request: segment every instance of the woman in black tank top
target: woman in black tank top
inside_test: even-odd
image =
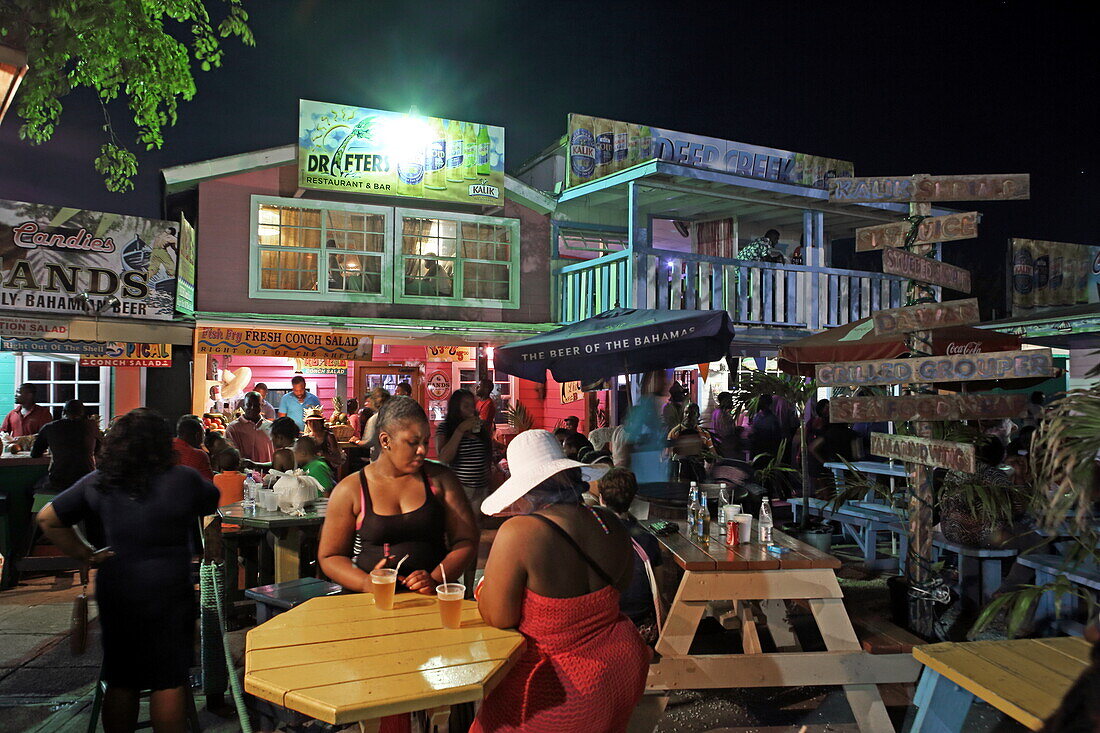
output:
[[[406,590],[432,595],[443,577],[443,570],[449,579],[457,579],[476,560],[479,535],[470,505],[460,483],[447,467],[425,461],[430,431],[425,412],[411,397],[393,397],[385,403],[377,416],[377,435],[382,450],[378,461],[337,483],[330,499],[318,549],[318,559],[324,574],[347,589],[366,592],[371,591],[370,570],[393,566],[407,554],[399,579]]]

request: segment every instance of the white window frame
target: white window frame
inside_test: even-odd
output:
[[[307,199],[252,195],[250,204],[249,265],[249,298],[292,300],[313,298],[331,302],[374,303],[393,303],[394,208],[360,204]],[[377,256],[381,258],[381,293],[375,294],[328,290],[328,257],[330,253],[326,246],[325,210],[343,211],[355,213],[381,215],[384,222],[383,249],[381,253],[340,250],[341,253]],[[258,235],[260,205],[266,205],[322,211],[320,245],[316,250],[298,247],[261,247]],[[308,254],[315,253],[318,259],[318,290],[266,289],[261,287],[261,252],[270,250]]]
[[[495,307],[507,309],[519,309],[521,229],[519,219],[479,215],[401,208],[394,208],[395,239],[394,244],[394,264],[393,275],[395,282],[395,303],[468,307]],[[461,257],[461,225],[457,227],[455,266],[453,278],[455,294],[450,296],[425,296],[405,293],[405,255],[403,245],[405,217],[438,219],[459,222],[487,224],[509,227],[512,231],[511,256],[508,262]],[[461,292],[464,286],[463,268],[466,261],[496,265],[506,264],[509,269],[509,299],[489,299],[464,296]]]
[[[79,377],[80,364],[78,355],[62,354],[38,353],[31,354],[17,351],[15,361],[15,372],[17,376],[16,389],[20,385],[27,382],[41,383],[40,380],[30,379],[27,371],[30,361],[44,361],[70,363],[75,365]],[[113,416],[113,398],[112,367],[94,367],[99,369],[99,380],[100,398],[98,410],[89,410],[89,412],[98,412],[102,423],[100,427],[104,429]],[[44,400],[38,403],[45,406],[53,413],[55,407],[62,408],[65,403],[48,402]],[[76,385],[75,396],[79,399],[79,388],[80,380],[76,379],[72,383]],[[50,383],[55,383],[51,378]]]

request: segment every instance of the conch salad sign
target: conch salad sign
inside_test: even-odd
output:
[[[851,162],[797,153],[578,114],[569,114],[567,152],[568,159],[567,188],[601,178],[644,161],[657,159],[671,163],[747,177],[826,189],[829,178],[854,176],[854,167]]]
[[[168,320],[172,318],[176,291],[179,223],[93,211],[12,201],[0,201],[0,309],[67,315],[90,315]]]
[[[424,116],[414,112],[402,113],[306,100],[300,100],[299,127],[299,184],[302,188],[323,189],[377,195],[387,195],[484,205],[502,205],[504,180],[504,127]]]
[[[1013,316],[1030,315],[1052,309],[1100,303],[1100,247],[1078,244],[1026,239],[1011,239],[1012,271],[1011,275]]]

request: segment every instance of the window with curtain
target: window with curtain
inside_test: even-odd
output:
[[[387,276],[387,262],[391,257],[392,209],[346,204],[253,196],[253,297],[286,297],[291,293],[316,295],[330,300],[388,301],[392,293]]]
[[[397,210],[396,217],[400,242],[399,251],[401,276],[397,288],[397,302],[425,302],[476,305],[487,304],[499,307],[518,307],[519,225],[517,220],[456,214],[434,217],[423,216],[424,212]]]
[[[732,218],[718,220],[701,222],[696,225],[696,235],[698,250],[698,254],[717,257],[730,258],[735,257],[733,235],[734,228]]]

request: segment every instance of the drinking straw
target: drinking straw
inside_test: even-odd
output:
[[[396,567],[395,568],[395,574],[399,575],[399,571],[402,564],[409,556],[409,554],[406,554],[398,563]]]
[[[446,577],[445,568],[441,562],[440,567],[440,569],[442,574],[443,580],[443,585],[447,585],[447,581]]]

